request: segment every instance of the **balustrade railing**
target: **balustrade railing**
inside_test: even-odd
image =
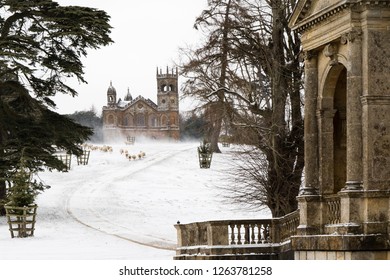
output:
[[[239,220],[235,221],[230,221],[228,226],[229,238],[229,242],[227,242],[231,245],[250,244],[261,244],[270,243],[271,239],[270,234],[271,220]]]
[[[340,223],[340,209],[341,205],[340,201],[340,197],[336,195],[332,196],[328,196],[324,198],[327,210],[327,215],[326,213],[327,220],[327,224],[336,224]]]
[[[299,226],[299,211],[297,210],[278,219],[273,219],[275,223],[279,224],[277,226],[278,230],[275,232],[279,234],[279,236],[274,240],[278,242],[283,242],[289,240],[290,240],[291,236],[296,235],[298,226]]]
[[[267,255],[272,256],[291,253],[291,237],[297,234],[297,230],[300,224],[299,210],[298,210],[283,217],[270,219],[248,220],[235,220],[211,221],[176,225],[178,240],[176,255],[177,259],[194,258],[207,256],[210,258],[224,256],[232,256],[245,255],[245,257],[256,254],[259,256]],[[337,231],[341,221],[341,203],[339,194],[328,195],[323,196],[321,200],[323,227],[323,233],[330,234]]]
[[[299,225],[299,211],[294,212],[281,218],[253,220],[233,220],[215,221],[199,222],[187,224],[179,224],[175,225],[177,230],[178,242],[178,250],[179,254],[184,252],[187,254],[195,254],[205,248],[213,248],[214,253],[219,250],[221,252],[230,247],[237,248],[241,246],[247,248],[251,246],[259,246],[273,248],[275,244],[280,244],[289,240],[292,236],[296,234],[296,230]]]

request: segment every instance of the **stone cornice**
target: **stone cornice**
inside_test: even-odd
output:
[[[291,28],[301,33],[310,28],[331,17],[339,13],[349,7],[351,4],[349,0],[345,0],[345,1],[340,2],[325,9],[318,13],[312,15],[306,18],[304,18],[304,14],[303,14],[298,18],[301,19],[303,18],[303,20],[297,23]]]
[[[298,1],[297,5],[294,8],[293,12],[291,16],[290,21],[291,24],[295,24],[296,22],[301,20],[305,17],[306,13],[309,9],[311,5],[312,0],[301,0],[303,1]]]
[[[362,96],[361,99],[363,105],[390,105],[390,96],[388,95],[384,95],[386,96]]]
[[[373,6],[390,7],[390,1],[386,0],[373,1],[367,0],[345,0],[330,6],[326,8],[319,12],[312,15],[306,16],[306,14],[310,7],[312,0],[307,0],[299,2],[290,21],[291,29],[302,33],[316,25],[334,16],[344,10],[353,6],[357,7],[362,6]]]

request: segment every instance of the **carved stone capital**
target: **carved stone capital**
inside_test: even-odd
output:
[[[302,51],[300,54],[299,58],[301,62],[305,62],[304,61],[310,60],[317,57],[317,55],[318,55],[316,51]]]
[[[345,33],[341,36],[341,44],[347,44],[349,42],[354,42],[356,40],[361,40],[362,35],[362,31],[360,30],[352,30],[352,31]]]

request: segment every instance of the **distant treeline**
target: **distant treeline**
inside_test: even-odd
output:
[[[206,122],[204,117],[202,115],[198,115],[194,113],[190,113],[192,114],[185,116],[184,114],[180,114],[180,126],[181,138],[182,140],[191,139],[203,139],[205,135]]]
[[[91,142],[102,142],[103,140],[102,128],[103,126],[103,120],[101,116],[99,116],[94,108],[89,109],[91,110],[85,111],[76,111],[75,113],[67,115],[70,118],[76,122],[82,125],[92,128],[94,132],[90,139]]]

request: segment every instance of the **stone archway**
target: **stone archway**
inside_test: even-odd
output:
[[[334,112],[335,112],[333,119],[333,164],[334,168],[333,177],[333,193],[337,193],[343,188],[345,187],[346,181],[346,117],[346,94],[347,90],[346,79],[346,70],[347,69],[343,68],[337,80],[334,92],[333,103]]]
[[[320,192],[323,194],[334,194],[344,188],[347,179],[346,174],[346,123],[347,113],[346,115],[347,93],[347,70],[342,63],[331,67],[327,73],[322,86],[319,104],[320,107],[318,116],[319,122],[319,161],[319,176]]]

